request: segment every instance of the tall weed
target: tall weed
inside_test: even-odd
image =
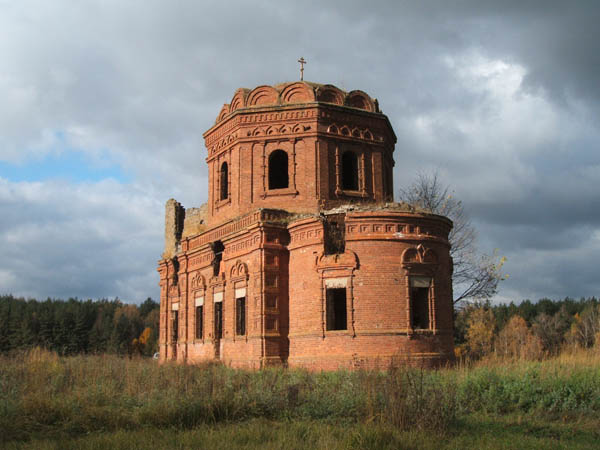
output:
[[[147,427],[189,429],[205,424],[240,422],[255,418],[279,421],[328,421],[350,423],[377,423],[403,430],[446,432],[464,414],[544,413],[552,415],[577,414],[600,417],[600,357],[559,357],[550,361],[534,362],[492,359],[434,371],[399,365],[384,371],[345,371],[313,373],[302,370],[267,369],[253,372],[233,369],[217,364],[190,365],[158,364],[149,359],[126,359],[111,355],[62,357],[50,352],[36,349],[24,355],[0,358],[0,441],[21,440],[37,436],[75,436],[94,432],[143,429]]]

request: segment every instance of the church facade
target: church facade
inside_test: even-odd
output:
[[[380,111],[378,102],[362,91],[345,92],[334,86],[301,82],[237,90],[230,103],[223,106],[214,125],[204,134],[208,168],[208,202],[200,208],[186,209],[173,199],[167,201],[165,223],[165,251],[159,263],[160,285],[160,359],[191,363],[218,359],[234,367],[259,368],[275,364],[323,370],[342,368],[384,368],[396,360],[433,366],[453,358],[452,262],[447,238],[453,224],[444,217],[420,212],[409,206],[393,202],[393,155],[396,138],[388,118]]]

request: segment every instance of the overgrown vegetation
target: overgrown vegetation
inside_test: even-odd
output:
[[[149,299],[139,307],[115,301],[26,301],[8,296],[0,301],[0,431],[0,447],[71,448],[186,448],[376,448],[454,448],[465,447],[510,448],[517,440],[528,448],[589,448],[600,440],[600,307],[597,298],[529,301],[510,305],[470,304],[456,312],[457,366],[430,371],[398,365],[385,372],[370,371],[315,373],[299,370],[270,369],[254,372],[235,370],[215,363],[198,366],[163,364],[140,356],[153,348],[140,346],[140,335],[155,333],[159,306]]]
[[[256,424],[257,433],[284,441],[285,430],[311,434],[306,429],[330,434],[345,430],[351,435],[339,437],[351,448],[391,448],[401,440],[427,436],[445,436],[449,439],[466,432],[473,424],[498,418],[519,417],[519,422],[544,420],[546,424],[583,420],[599,422],[600,414],[600,352],[588,350],[539,362],[501,362],[495,360],[434,371],[397,367],[385,372],[370,371],[314,373],[298,370],[271,369],[252,372],[232,369],[216,364],[197,366],[167,364],[158,365],[152,359],[119,357],[115,355],[61,357],[47,350],[34,349],[18,357],[0,357],[0,443],[13,445],[39,440],[62,442],[97,436],[138,436],[136,430],[157,436],[198,429],[215,430],[215,426],[246,430]],[[303,440],[292,435],[296,448],[301,448]],[[260,435],[250,438],[258,447]],[[597,426],[592,438],[600,438]]]
[[[54,351],[61,355],[96,353],[136,354],[151,355],[157,351],[159,304],[149,298],[140,305],[124,304],[117,299],[113,300],[84,301],[76,299],[66,301],[49,299],[43,302],[32,299],[15,298],[11,295],[0,296],[0,354],[39,347]]]
[[[35,349],[20,357],[4,357],[1,361],[0,426],[5,440],[21,440],[33,435],[78,435],[93,432],[137,429],[145,427],[190,429],[202,424],[245,421],[254,418],[274,420],[323,420],[388,423],[403,429],[428,429],[445,432],[456,418],[455,390],[450,379],[414,369],[396,368],[387,372],[338,372],[314,374],[304,371],[273,369],[252,372],[232,369],[216,364],[198,366],[165,364],[160,366],[150,359],[126,359],[111,355],[62,357],[42,349]]]

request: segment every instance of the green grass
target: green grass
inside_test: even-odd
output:
[[[433,371],[396,367],[386,372],[373,371],[314,373],[298,370],[271,369],[253,372],[231,369],[221,365],[186,366],[169,364],[160,366],[150,360],[129,360],[112,356],[84,356],[60,358],[54,354],[37,350],[21,357],[0,357],[0,447],[9,448],[397,448],[593,448],[600,439],[600,355],[591,352],[542,362],[488,361],[476,365]]]
[[[421,431],[403,431],[391,425],[379,424],[339,424],[316,421],[268,421],[264,419],[255,419],[239,423],[228,423],[212,425],[202,425],[190,430],[182,430],[175,428],[152,428],[94,433],[69,439],[37,439],[30,441],[13,441],[5,445],[7,449],[33,448],[38,449],[145,449],[149,448],[172,449],[307,449],[463,449],[467,448],[488,449],[597,449],[600,436],[596,422],[549,423],[532,419],[524,420],[520,417],[488,418],[467,417],[452,431],[442,436]]]

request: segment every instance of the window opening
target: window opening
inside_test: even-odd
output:
[[[346,288],[326,288],[326,330],[346,330],[347,328],[346,293]]]
[[[196,318],[195,316],[196,324],[196,338],[200,340],[203,336],[203,306],[196,306]]]
[[[222,302],[215,302],[214,305],[214,322],[215,330],[214,328],[215,339],[221,339],[222,337]]]
[[[217,277],[219,275],[223,252],[224,252],[224,244],[220,241],[216,241],[209,244],[213,252],[213,258],[212,262],[213,272],[213,276]]]
[[[179,262],[177,257],[173,257],[171,260],[173,265],[173,279],[172,283],[173,285],[177,285],[178,283],[178,279],[179,265],[180,267]]]
[[[411,287],[410,294],[411,298],[412,324],[413,328],[418,329],[430,329],[429,316],[429,304],[430,278],[424,277],[413,277],[411,280]]]
[[[342,156],[342,190],[358,190],[358,158],[356,154],[352,151],[346,151]]]
[[[236,299],[236,335],[246,335],[246,297],[241,297]]]
[[[172,342],[177,342],[178,338],[178,311],[174,310],[176,311],[172,311],[172,325],[171,329],[172,333]]]
[[[345,214],[332,214],[325,216],[324,225],[324,249],[326,255],[341,254],[345,252]]]
[[[286,152],[282,150],[275,150],[269,155],[268,173],[269,189],[279,189],[288,188],[289,183],[288,168],[288,156]]]
[[[277,295],[271,294],[266,294],[266,307],[269,308],[273,308],[271,309],[277,308]]]
[[[224,200],[228,198],[228,166],[227,162],[223,162],[221,166],[220,173],[220,200]]]

